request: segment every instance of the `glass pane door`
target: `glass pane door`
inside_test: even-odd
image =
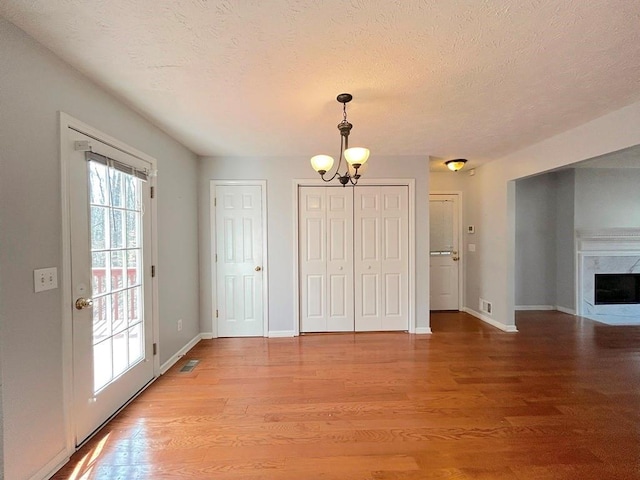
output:
[[[89,160],[90,237],[93,296],[93,365],[94,393],[97,393],[144,358],[144,343],[143,338],[144,324],[143,305],[142,224],[141,179],[118,170],[112,166]]]

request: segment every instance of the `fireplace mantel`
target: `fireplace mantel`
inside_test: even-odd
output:
[[[586,230],[576,230],[576,252],[613,252],[617,253],[628,252],[640,252],[640,228],[612,228],[608,229]]]
[[[596,273],[640,273],[640,228],[614,228],[610,229],[586,230],[576,230],[576,298],[577,314],[598,321],[610,324],[640,324],[640,305],[595,305],[594,298],[595,294],[594,277]]]

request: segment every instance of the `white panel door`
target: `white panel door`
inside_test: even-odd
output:
[[[408,186],[358,186],[354,191],[355,295],[355,331],[375,331],[408,330]]]
[[[72,153],[69,162],[69,184],[71,239],[71,270],[72,296],[68,304],[72,310],[73,356],[73,410],[76,444],[80,444],[95,430],[147,384],[154,377],[152,338],[152,310],[150,186],[137,173],[151,170],[151,164],[69,128],[67,140]],[[73,149],[74,141],[88,141],[95,157]]]
[[[429,199],[430,231],[430,310],[459,310],[459,226],[458,210],[459,212],[458,195],[430,194]]]
[[[340,187],[300,187],[299,203],[300,287],[301,298],[300,307],[300,332],[323,332],[354,331],[353,313],[353,239],[352,226],[353,196],[352,189]]]
[[[262,187],[255,185],[217,185],[215,194],[216,230],[216,249],[217,321],[218,337],[262,336],[264,332],[263,299],[263,281],[264,267],[263,262]]]

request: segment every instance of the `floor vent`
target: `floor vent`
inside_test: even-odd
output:
[[[186,364],[179,371],[185,373],[190,372],[198,365],[199,361],[194,359],[195,360],[190,360],[186,362]]]

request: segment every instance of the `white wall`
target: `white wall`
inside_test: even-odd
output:
[[[473,196],[479,228],[477,235],[477,268],[467,271],[468,290],[477,290],[479,296],[493,302],[492,320],[506,327],[514,326],[515,216],[515,193],[514,180],[608,153],[640,144],[640,103],[635,103],[578,127],[487,164],[476,170],[477,191]],[[469,299],[469,309],[477,309],[478,301],[477,297]]]
[[[212,332],[212,322],[210,210],[210,180],[267,180],[268,263],[267,268],[269,284],[269,332],[291,332],[295,330],[294,293],[294,196],[293,179],[316,178],[317,174],[312,170],[308,158],[293,157],[279,158],[260,158],[216,157],[201,159],[199,178],[200,222],[200,257],[201,261],[200,294],[201,328],[203,332]],[[364,178],[404,178],[415,178],[416,184],[416,293],[417,300],[416,315],[418,327],[428,327],[428,252],[426,246],[428,242],[428,171],[427,158],[419,157],[379,157],[373,152]]]
[[[196,156],[71,68],[5,20],[0,19],[0,302],[4,427],[4,470],[6,478],[19,480],[42,476],[67,454],[63,397],[62,300],[60,289],[33,294],[33,268],[56,266],[61,273],[62,263],[60,169],[58,111],[62,111],[158,159],[158,212],[161,363],[199,332],[198,316]],[[184,320],[183,336],[178,336],[174,326],[178,316]]]

